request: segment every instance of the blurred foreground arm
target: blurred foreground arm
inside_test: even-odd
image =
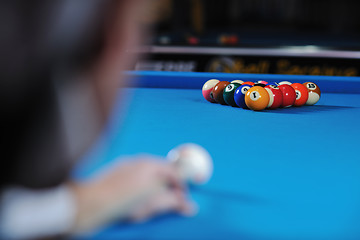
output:
[[[187,200],[186,191],[185,187],[178,174],[174,166],[169,163],[150,157],[142,156],[137,160],[124,162],[112,167],[105,171],[95,179],[86,183],[73,184],[72,187],[77,198],[78,213],[74,227],[74,232],[87,230],[102,224],[110,220],[118,218],[131,221],[143,221],[155,214],[174,211],[184,215],[193,215],[196,211],[193,204]]]
[[[141,156],[137,159],[132,159],[112,166],[90,181],[79,183],[69,183],[57,188],[39,191],[16,188],[7,189],[3,195],[0,228],[1,226],[1,237],[8,239],[36,238],[61,234],[76,234],[96,229],[112,220],[133,221],[143,221],[156,214],[168,212],[176,212],[183,215],[190,216],[196,214],[196,208],[187,198],[185,188],[173,166],[160,160],[145,156]]]

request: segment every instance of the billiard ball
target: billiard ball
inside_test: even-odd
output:
[[[255,83],[250,81],[245,81],[247,82],[243,82],[242,85],[249,85],[254,86]]]
[[[249,108],[256,111],[260,111],[264,109],[268,106],[270,99],[268,91],[266,90],[262,87],[258,86],[254,86],[248,90],[245,96],[245,102],[248,107]]]
[[[296,99],[296,94],[294,88],[293,88],[289,85],[285,84],[277,86],[279,87],[279,88],[282,92],[283,100],[281,106],[282,107],[289,107],[293,105]]]
[[[215,101],[211,96],[211,92],[216,84],[220,82],[218,79],[211,79],[206,82],[205,83],[202,88],[202,92],[203,96],[206,100],[210,102],[215,103]]]
[[[239,83],[240,85],[244,83],[244,81],[240,80],[234,80],[230,82],[233,83]]]
[[[303,84],[308,90],[309,95],[307,100],[306,105],[313,105],[317,103],[319,101],[321,94],[320,88],[314,83],[312,82],[305,82],[307,83],[303,83]]]
[[[266,85],[267,84],[259,83],[255,83],[254,86],[256,86],[265,87]]]
[[[307,102],[308,98],[309,95],[308,90],[303,84],[298,83],[294,83],[291,85],[294,89],[296,94],[296,99],[294,103],[294,106],[301,106],[303,105]]]
[[[213,171],[213,164],[212,159],[209,153],[202,147],[196,144],[192,143],[187,143],[179,146],[173,149],[167,154],[167,158],[176,168],[181,178],[182,179],[194,184],[203,184],[207,182],[211,178]]]
[[[275,109],[280,107],[282,103],[283,99],[283,96],[281,91],[278,86],[274,85],[268,85],[264,87],[267,91],[268,91],[270,99],[267,108],[271,109]]]
[[[276,82],[270,82],[267,84],[265,85],[271,85],[276,86],[280,85]]]
[[[278,83],[278,85],[282,85],[286,84],[287,85],[291,85],[292,83],[288,81],[282,81]]]
[[[224,100],[225,101],[227,105],[235,107],[237,106],[234,99],[234,95],[235,91],[241,84],[237,83],[229,83],[231,84],[227,85],[223,92],[223,96]]]
[[[246,92],[253,86],[249,85],[242,85],[236,89],[234,94],[234,98],[235,102],[238,107],[246,109],[248,108],[246,104],[245,103],[245,98]]]
[[[259,80],[255,83],[260,83],[266,85],[268,84],[268,82],[263,80]]]
[[[230,82],[226,81],[221,81],[215,85],[210,95],[210,96],[214,97],[213,98],[216,102],[221,104],[224,105],[226,104],[223,97],[223,90],[224,90],[226,86],[230,84]]]

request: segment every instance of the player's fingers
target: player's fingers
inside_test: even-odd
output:
[[[181,178],[179,173],[176,167],[173,165],[169,163],[164,163],[159,170],[160,170],[161,177],[166,181],[167,185],[171,187],[171,188],[178,189],[184,191],[186,191],[186,185],[184,181],[185,180]]]
[[[145,220],[155,214],[157,214],[174,211],[184,215],[190,216],[194,215],[197,211],[197,209],[194,204],[186,199],[184,193],[180,191],[177,190],[173,191],[165,191],[161,194],[156,195],[144,205],[136,210],[132,215],[130,220],[138,222]]]
[[[150,173],[149,177],[154,177],[161,180],[162,181],[167,185],[176,188],[181,189],[185,189],[185,184],[179,173],[177,167],[170,163],[170,162],[158,157],[146,155],[142,155],[137,157],[139,158],[137,159],[141,159],[138,163],[138,168],[146,169],[146,173]]]
[[[172,189],[174,190],[168,192],[169,198],[173,197],[175,199],[175,203],[173,207],[174,210],[181,214],[191,216],[197,213],[197,205],[193,202],[188,199],[187,194],[179,189]],[[159,196],[159,199],[155,200],[156,203],[160,203],[160,201],[159,201],[161,196]]]
[[[179,202],[178,209],[177,209],[180,214],[187,216],[193,216],[197,214],[198,210],[198,205],[194,202],[189,199],[188,198],[185,194],[184,196],[184,192],[179,191],[175,191],[174,194],[178,195]]]

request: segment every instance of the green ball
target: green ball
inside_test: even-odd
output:
[[[235,107],[237,106],[234,99],[234,95],[235,91],[241,84],[235,83],[229,83],[231,84],[227,85],[223,92],[223,96],[224,100],[228,106],[229,105]]]

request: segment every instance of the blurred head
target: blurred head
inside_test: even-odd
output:
[[[140,36],[143,32],[138,17],[142,15],[145,0],[32,0],[5,0],[0,3],[0,38],[1,121],[4,131],[2,143],[4,157],[0,165],[1,185],[17,184],[29,187],[48,187],[59,184],[66,178],[73,161],[89,146],[101,129],[111,109],[117,90],[124,82],[121,72],[132,64],[135,57],[131,52],[139,43]]]

